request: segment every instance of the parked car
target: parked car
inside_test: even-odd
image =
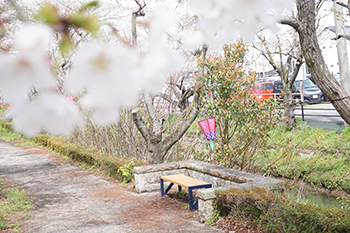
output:
[[[251,94],[255,94],[259,99],[265,99],[272,98],[273,96],[273,82],[258,82],[256,83],[255,84],[253,90],[252,89]]]
[[[277,99],[281,99],[281,94],[283,90],[283,85],[281,79],[273,78],[274,79],[269,79],[265,81],[262,81],[255,83],[254,90],[253,88],[252,93],[255,93],[258,98],[263,99],[267,99],[272,98]],[[300,99],[300,93],[294,85],[292,88],[293,97],[296,99]]]
[[[325,97],[321,91],[317,86],[317,85],[313,83],[310,79],[304,79],[306,80],[302,80],[303,94],[304,98],[304,102],[309,103],[321,103],[325,98]],[[301,82],[300,80],[296,80],[294,83],[294,85],[300,93],[301,87]]]

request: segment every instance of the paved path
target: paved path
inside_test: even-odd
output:
[[[206,226],[193,217],[197,213],[181,207],[178,202],[168,197],[160,197],[159,192],[140,194],[135,193],[133,189],[127,188],[117,183],[83,170],[72,165],[63,163],[47,151],[37,148],[21,148],[12,146],[8,143],[0,142],[0,176],[20,185],[33,197],[35,205],[30,218],[24,222],[24,232],[40,232],[44,233],[55,232],[82,232],[86,233],[101,232],[195,232],[223,232],[212,227]]]

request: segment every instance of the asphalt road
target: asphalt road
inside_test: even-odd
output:
[[[339,113],[335,110],[332,104],[328,103],[320,103],[322,104],[304,105],[304,119],[309,125],[321,127],[328,129],[339,130],[341,130],[344,125],[344,120],[340,117]],[[300,106],[298,106],[295,111],[297,118],[302,118],[302,111]]]

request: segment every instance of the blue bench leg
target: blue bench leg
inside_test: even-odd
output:
[[[168,191],[171,189],[174,184],[175,183],[172,183],[168,186],[166,190],[164,192],[164,183],[163,179],[160,178],[161,193],[161,195],[162,197],[166,195],[167,195]]]
[[[194,203],[193,200],[193,191],[192,193],[193,189],[191,188],[189,188],[189,200],[190,210],[198,209],[198,201],[197,199]]]

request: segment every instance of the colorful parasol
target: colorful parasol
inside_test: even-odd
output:
[[[213,145],[213,141],[215,138],[215,118],[208,118],[210,119],[206,119],[199,122],[198,123],[207,139],[209,141],[211,149],[213,150],[214,149]]]

